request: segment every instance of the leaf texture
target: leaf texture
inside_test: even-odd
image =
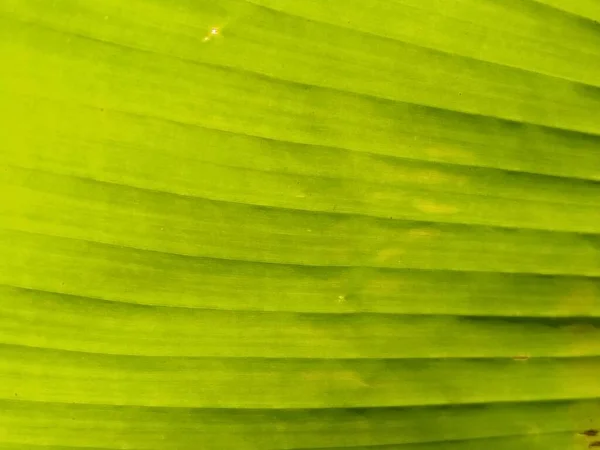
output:
[[[598,441],[589,431],[600,426],[600,8],[594,0],[301,0],[129,0],[3,0],[0,4],[0,194],[0,448],[14,450],[132,449],[341,450],[584,449]]]

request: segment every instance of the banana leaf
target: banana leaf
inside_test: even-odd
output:
[[[11,450],[133,449],[337,450],[566,450],[600,446],[600,143],[600,3],[593,0],[1,0],[0,9],[0,448]]]

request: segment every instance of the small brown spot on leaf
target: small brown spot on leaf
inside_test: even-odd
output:
[[[530,356],[526,355],[516,355],[518,356],[514,356],[513,359],[515,361],[528,361],[530,358]]]
[[[587,446],[590,448],[595,447],[600,447],[600,441],[595,441],[591,443]]]
[[[584,431],[580,434],[587,436],[597,436],[598,434],[598,430],[594,429],[589,429]]]

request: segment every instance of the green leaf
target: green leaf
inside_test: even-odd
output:
[[[218,0],[3,0],[0,4],[0,390],[0,448],[12,450],[134,449],[338,450],[583,449],[599,443],[600,400],[600,8],[595,0]]]

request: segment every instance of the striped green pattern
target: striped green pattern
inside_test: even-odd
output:
[[[0,0],[0,449],[15,450],[481,450],[584,450],[600,440],[593,431],[600,427],[600,2],[590,0]]]

